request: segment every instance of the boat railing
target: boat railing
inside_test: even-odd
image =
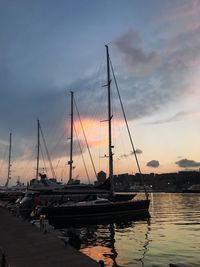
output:
[[[111,202],[107,199],[97,199],[95,200],[86,201],[70,202],[64,202],[60,204],[58,203],[51,203],[47,205],[43,206],[44,205],[39,205],[38,208],[39,209],[42,207],[57,207],[74,206],[85,206],[89,205],[88,206],[100,204],[107,204]]]

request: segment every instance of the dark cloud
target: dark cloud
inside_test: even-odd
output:
[[[76,89],[74,94],[81,117],[86,116],[92,117],[96,108],[101,115],[101,106],[95,106],[97,102],[101,102],[102,94],[98,92],[99,88],[95,88],[96,98],[91,93],[91,89],[97,81],[92,77],[82,79],[68,85],[58,88],[54,86],[47,80],[46,82],[42,80],[35,82],[30,78],[30,84],[26,81],[17,82],[16,77],[13,76],[9,79],[5,78],[0,80],[2,86],[0,102],[1,102],[0,109],[1,133],[0,151],[4,151],[8,144],[9,131],[12,131],[13,137],[13,158],[21,158],[25,160],[36,157],[37,131],[37,119],[39,119],[46,141],[48,149],[52,159],[55,159],[64,156],[69,157],[69,149],[70,145],[69,141],[70,131],[70,116],[71,102],[69,90],[66,90],[66,88]],[[80,154],[79,144],[74,132],[74,155]],[[83,152],[86,148],[85,143],[79,140]],[[77,119],[77,113],[74,106],[74,119]],[[103,107],[105,111],[107,102],[101,104],[106,105]],[[1,153],[0,158],[3,158],[3,153]]]
[[[155,160],[150,160],[152,161],[147,162],[146,166],[154,168],[158,168],[160,166],[159,161]]]
[[[199,26],[193,29],[187,31],[187,30],[179,34],[168,42],[168,46],[170,47],[170,51],[167,52],[170,60],[169,63],[178,69],[183,69],[188,70],[199,65],[200,57],[199,53],[200,47],[200,40],[199,36],[200,32],[200,24]]]
[[[134,73],[136,75],[146,75],[153,72],[158,66],[159,64],[159,56],[157,52],[153,51],[154,52],[145,51],[142,41],[138,33],[131,29],[130,30],[121,36],[116,39],[114,43],[116,47],[123,59],[123,62],[130,72],[130,73]]]
[[[51,90],[52,89],[47,90],[43,90],[34,92],[28,94],[22,91],[16,91],[8,92],[1,98],[0,117],[3,134],[4,136],[8,134],[9,130],[12,130],[13,134],[13,138],[15,138],[19,135],[23,137],[33,138],[36,134],[36,120],[39,118],[44,129],[47,124],[50,126],[50,120],[54,125],[59,132],[60,128],[60,121],[55,122],[56,118],[58,119],[60,114],[64,114],[65,109],[67,114],[67,108],[64,108],[64,97],[67,103],[67,97],[64,92],[60,92]]]
[[[184,168],[188,168],[192,167],[190,168],[196,167],[200,167],[200,162],[197,162],[193,160],[189,160],[185,158],[186,159],[182,159],[174,163],[177,164],[179,167]]]
[[[96,73],[92,73],[86,77],[82,76],[74,82],[69,82],[76,77],[80,77],[74,75],[74,69],[83,65],[87,68],[85,61],[77,65],[82,53],[77,49],[79,53],[75,60],[69,46],[68,38],[60,39],[63,33],[60,28],[66,16],[64,8],[62,18],[58,24],[54,23],[59,19],[59,11],[52,21],[51,15],[45,5],[41,8],[29,8],[29,12],[17,5],[10,5],[6,12],[1,9],[0,23],[6,26],[1,28],[0,59],[0,104],[1,140],[5,145],[8,139],[9,131],[13,131],[13,152],[17,156],[23,157],[27,145],[34,148],[36,141],[36,120],[40,119],[43,130],[46,137],[49,150],[54,152],[56,156],[63,155],[68,151],[69,143],[66,139],[69,135],[69,130],[64,127],[65,122],[69,120],[70,106],[70,96],[67,90],[74,90],[77,103],[81,116],[97,117],[99,113],[99,120],[107,118],[107,89],[101,86],[107,83],[105,69],[99,78]],[[166,42],[165,52],[161,54],[161,49],[146,48],[139,32],[132,30],[124,33],[114,41],[117,50],[112,50],[113,60],[121,56],[129,71],[129,75],[124,75],[122,64],[114,65],[123,101],[128,119],[136,119],[153,114],[164,107],[168,103],[176,99],[187,90],[189,71],[200,58],[200,48],[199,29],[184,33]],[[112,107],[118,107],[119,103],[116,94],[112,93]],[[45,20],[41,20],[40,15],[44,13]],[[173,50],[166,47],[173,45]],[[114,118],[122,114],[118,113]],[[58,142],[57,149],[54,148]],[[66,54],[66,46],[68,51]]]
[[[121,53],[123,57],[122,63],[129,69],[128,76],[124,72],[124,68],[119,64],[117,71],[117,76],[119,87],[122,88],[121,91],[122,98],[126,104],[127,115],[129,119],[141,118],[142,117],[153,114],[164,108],[169,103],[181,98],[183,94],[188,92],[191,82],[190,78],[196,67],[200,62],[200,38],[198,38],[200,28],[199,28],[192,31],[184,32],[174,37],[169,38],[165,40],[165,46],[160,47],[158,46],[154,52],[146,54],[142,41],[138,32],[131,30],[120,36],[115,42],[115,45],[119,48],[114,53],[114,58],[120,58]],[[134,70],[138,68],[138,71],[141,71],[141,66],[144,66],[143,77],[139,77]],[[170,119],[179,119],[183,114],[175,114],[175,117]],[[145,68],[151,68],[151,75],[145,71]],[[159,57],[159,65],[157,63]]]
[[[136,154],[142,154],[144,152],[142,150],[138,149],[135,150]],[[133,153],[133,152],[132,151],[132,153]]]
[[[37,65],[28,70],[24,70],[24,79],[17,74],[10,64],[5,65],[0,63],[0,85],[1,89],[0,108],[0,116],[2,131],[1,138],[6,142],[9,130],[14,130],[14,138],[19,145],[15,150],[17,155],[22,155],[25,148],[25,143],[33,143],[36,138],[36,121],[39,117],[43,128],[51,147],[53,146],[64,132],[64,121],[69,120],[70,106],[70,95],[66,89],[74,90],[77,104],[81,116],[85,116],[93,118],[98,118],[99,121],[107,119],[107,89],[103,86],[106,82],[106,74],[105,70],[97,77],[97,73],[93,73],[74,82],[58,87],[53,84],[51,77],[47,76],[46,72],[36,78],[33,74]],[[151,77],[143,77],[143,79],[124,76],[120,74],[117,77],[119,83],[123,103],[126,103],[125,108],[128,119],[140,118],[152,114],[171,100],[178,96],[182,92],[181,75],[177,74],[175,80],[174,71],[165,65]],[[112,81],[112,107],[119,107],[119,101]],[[117,110],[118,114],[114,114],[114,118],[118,118],[123,115]],[[63,151],[61,154],[65,153],[66,142],[59,148],[63,147]],[[171,82],[170,88],[167,86]],[[119,71],[119,65],[116,70]],[[159,89],[162,85],[162,90]]]

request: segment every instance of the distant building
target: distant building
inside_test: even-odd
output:
[[[117,192],[117,190],[124,191],[128,191],[132,189],[143,187],[143,181],[147,188],[149,188],[156,192],[181,192],[186,189],[190,186],[196,184],[200,184],[200,172],[198,171],[181,171],[177,173],[168,173],[156,174],[152,173],[148,174],[142,174],[137,173],[134,175],[125,174],[121,174],[116,176],[114,176],[115,182],[115,186]]]
[[[155,174],[157,173],[144,174],[136,173],[135,175],[126,173],[114,175],[114,182],[115,190],[118,191],[143,190],[143,182],[145,185],[147,189],[148,187],[151,191],[158,192],[181,192],[191,186],[195,184],[200,184],[200,171],[180,171],[173,173],[167,173]],[[97,176],[97,182],[95,182],[96,185],[103,184],[106,179],[106,172],[100,171]]]

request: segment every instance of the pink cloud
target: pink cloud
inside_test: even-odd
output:
[[[162,17],[160,19],[164,21],[171,21],[176,20],[182,18],[190,17],[194,17],[194,16],[198,15],[198,10],[199,4],[200,2],[197,0],[191,0],[189,1],[181,1],[181,4],[175,8],[174,7],[174,11],[170,14]]]
[[[197,21],[193,22],[189,23],[189,24],[186,28],[185,30],[188,32],[191,32],[200,31],[200,21]]]

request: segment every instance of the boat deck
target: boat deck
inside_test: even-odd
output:
[[[10,266],[15,267],[36,267],[53,267],[57,266],[62,267],[66,266],[75,267],[85,267],[83,266],[91,267],[95,267],[100,265],[98,263],[87,256],[76,250],[69,245],[65,246],[63,241],[60,240],[55,234],[51,233],[41,233],[39,229],[33,226],[29,223],[25,221],[18,217],[13,216],[8,210],[0,206],[0,248],[4,251],[6,255],[6,259]]]

